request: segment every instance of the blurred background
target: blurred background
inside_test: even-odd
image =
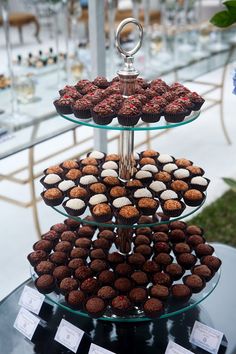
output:
[[[39,180],[45,168],[67,159],[82,156],[107,138],[107,151],[117,153],[119,132],[109,131],[105,134],[84,126],[79,126],[57,116],[53,103],[58,94],[58,90],[67,84],[74,84],[82,78],[93,79],[98,73],[112,79],[124,62],[115,46],[115,30],[120,21],[128,17],[136,17],[144,26],[144,40],[142,48],[135,57],[135,66],[140,72],[140,76],[148,80],[160,77],[170,84],[176,81],[183,82],[191,89],[200,93],[206,101],[201,116],[191,124],[169,130],[139,132],[135,133],[135,150],[140,151],[149,148],[181,158],[188,158],[204,169],[211,182],[204,209],[192,220],[206,228],[209,240],[236,245],[235,233],[236,199],[234,194],[236,173],[235,153],[236,123],[236,102],[233,93],[235,81],[236,41],[235,24],[221,29],[209,22],[210,18],[224,7],[219,0],[132,0],[47,0],[0,0],[1,9],[0,18],[0,218],[1,222],[0,245],[2,252],[0,263],[5,269],[0,274],[1,285],[0,300],[30,275],[26,256],[30,251],[33,243],[54,224],[63,221],[63,217],[43,205],[40,197],[41,187]],[[122,31],[122,44],[127,49],[132,48],[137,38],[136,30],[131,26]]]

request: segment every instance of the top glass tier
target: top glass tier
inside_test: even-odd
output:
[[[157,130],[173,128],[190,123],[198,118],[200,114],[200,111],[195,111],[190,114],[190,115],[185,117],[184,121],[174,123],[170,123],[165,120],[163,116],[162,116],[158,122],[152,123],[146,123],[141,120],[141,117],[137,125],[133,126],[123,126],[119,124],[117,118],[114,118],[110,124],[106,125],[99,125],[94,122],[92,118],[86,119],[76,118],[73,114],[69,115],[66,115],[60,114],[63,118],[69,121],[80,125],[87,126],[92,128],[96,128],[108,130],[116,130],[123,131],[121,130],[136,131]]]

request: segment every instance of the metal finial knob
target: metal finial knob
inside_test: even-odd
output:
[[[140,48],[142,44],[143,36],[143,28],[140,22],[138,21],[134,18],[128,18],[124,20],[118,25],[116,32],[116,38],[115,36],[116,42],[116,46],[119,52],[125,57],[132,57]],[[128,24],[129,24],[132,23],[136,25],[139,29],[139,38],[138,42],[135,47],[131,50],[127,51],[122,48],[121,43],[121,32],[124,27]]]

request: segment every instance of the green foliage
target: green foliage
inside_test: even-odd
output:
[[[212,18],[210,20],[211,23],[216,26],[221,28],[225,28],[230,26],[235,23],[236,23],[236,0],[230,0],[223,2],[223,4],[226,8],[226,10],[218,12],[219,13],[214,14]]]
[[[229,178],[223,178],[223,179],[228,186],[235,192],[236,192],[236,180]]]
[[[200,226],[205,229],[205,237],[208,242],[219,242],[231,245],[236,247],[236,197],[234,192],[233,194],[231,189],[220,198],[210,205],[205,208],[202,212],[190,221],[190,222]]]

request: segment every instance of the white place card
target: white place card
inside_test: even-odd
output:
[[[28,286],[25,286],[22,293],[18,303],[21,306],[34,313],[38,315],[39,313],[45,298],[45,296],[34,289]]]
[[[77,352],[80,343],[84,334],[84,331],[83,331],[64,319],[62,319],[59,326],[54,339],[61,344],[75,353]]]
[[[218,351],[223,337],[223,333],[199,322],[200,321],[195,321],[190,337],[190,342],[199,347],[213,354],[216,354]]]
[[[165,354],[192,354],[194,353],[190,351],[179,345],[172,341],[169,341],[168,345],[166,349]]]
[[[89,352],[88,354],[115,354],[115,353],[105,349],[104,348],[92,343],[90,347]]]
[[[22,307],[19,312],[13,326],[21,333],[30,340],[31,340],[38,325],[40,321],[41,320],[26,309]]]

